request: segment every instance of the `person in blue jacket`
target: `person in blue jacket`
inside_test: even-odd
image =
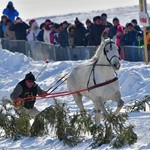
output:
[[[4,9],[2,13],[5,15],[7,15],[10,20],[14,23],[15,19],[15,17],[18,17],[19,16],[19,12],[15,9],[12,2],[10,1],[9,1],[6,8]]]

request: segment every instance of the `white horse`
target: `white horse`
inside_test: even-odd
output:
[[[95,123],[99,125],[101,113],[104,117],[107,117],[108,113],[106,109],[105,108],[104,103],[109,100],[111,100],[117,102],[117,107],[114,113],[116,115],[119,113],[124,104],[123,100],[121,98],[119,83],[115,70],[119,70],[120,66],[119,56],[118,49],[115,42],[114,43],[114,39],[103,39],[101,44],[98,48],[95,54],[92,59],[85,62],[81,64],[75,68],[73,70],[69,75],[67,82],[68,90],[72,92],[78,91],[77,93],[73,94],[74,99],[81,112],[81,113],[84,117],[86,112],[82,101],[82,96],[84,96],[93,101],[95,109]],[[83,92],[78,92],[81,90]],[[83,90],[83,89],[87,89],[88,90]]]

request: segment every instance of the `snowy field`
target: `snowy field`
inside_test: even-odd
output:
[[[1,65],[0,72],[0,94],[1,98],[5,97],[9,98],[9,95],[12,91],[14,87],[20,80],[24,78],[25,74],[32,71],[36,77],[46,64],[44,61],[34,61],[30,58],[28,58],[22,54],[16,53],[10,53],[9,51],[0,49],[0,67]],[[125,61],[121,61],[121,68],[118,74],[121,88],[122,98],[125,102],[125,106],[130,103],[137,99],[143,98],[145,95],[149,95],[150,91],[150,79],[149,74],[150,70],[150,66],[142,62],[133,63]],[[46,136],[35,138],[25,138],[18,141],[13,141],[10,139],[6,139],[0,138],[0,149],[7,149],[12,150],[10,149],[19,150],[27,149],[40,150],[70,150],[70,147],[65,146],[57,139],[52,139],[50,134]],[[134,131],[138,136],[138,141],[133,145],[122,148],[123,149],[142,149],[140,150],[146,149],[150,149],[150,142],[149,138],[150,134],[150,126],[149,128],[150,120],[150,112],[143,112],[139,113],[138,112],[134,113],[129,113],[129,120],[131,124],[135,125]],[[65,61],[63,62],[50,62],[42,74],[38,77],[37,82],[44,90],[48,89],[51,86],[62,77],[65,73],[69,72],[76,66],[83,61]],[[53,99],[44,99],[36,101],[36,106],[40,111],[47,107],[54,103]],[[77,111],[78,110],[71,96],[67,96],[63,97],[59,97],[60,102],[64,102],[68,104],[69,108],[73,111]],[[89,149],[89,141],[85,141],[85,143],[79,145],[73,148],[74,150]],[[92,110],[93,106],[91,102],[84,98],[84,105],[88,110]],[[59,87],[56,91],[67,91],[66,85],[65,83]],[[109,145],[105,145],[101,147],[100,146],[99,150],[104,149],[113,149]]]
[[[4,97],[8,98],[13,89],[18,82],[23,79],[26,73],[32,71],[36,77],[46,64],[45,65],[45,61],[34,61],[30,58],[28,58],[22,54],[16,53],[12,53],[6,50],[0,49],[0,100]],[[118,72],[118,74],[121,90],[122,98],[125,102],[125,106],[126,105],[132,102],[136,99],[141,99],[146,95],[150,95],[150,64],[147,65],[143,62],[133,62],[121,61],[121,68]],[[6,139],[0,138],[0,150],[62,150],[90,150],[90,141],[88,140],[84,142],[73,148],[66,146],[61,142],[57,139],[51,137],[51,135],[47,135],[43,137],[31,138],[24,138],[17,141],[14,141],[10,139]],[[135,126],[134,130],[138,137],[137,141],[134,145],[122,147],[121,150],[146,150],[150,149],[150,111],[145,112],[141,112],[129,113],[129,122]],[[37,82],[45,91],[51,86],[61,77],[66,73],[71,71],[75,66],[79,65],[82,61],[64,61],[60,62],[50,62],[42,74],[38,77]],[[132,7],[113,9],[107,10],[110,22],[113,17],[120,16],[118,17],[121,21],[123,25],[124,24],[134,18],[138,18],[138,7],[134,6]],[[60,22],[66,20],[72,21],[77,15],[84,22],[85,16],[89,18],[101,13],[104,11],[98,11],[96,12],[88,12],[84,14],[72,14],[64,16],[50,17],[52,20]],[[59,100],[68,104],[72,111],[78,111],[77,107],[71,96],[67,96],[63,97],[58,97]],[[47,107],[54,103],[53,99],[44,99],[36,102],[36,106],[40,111]],[[92,103],[86,99],[84,99],[84,103],[85,107],[89,110],[93,109]],[[100,150],[112,150],[112,147],[109,145],[103,145],[97,149]],[[57,89],[58,92],[68,90],[65,83]],[[39,22],[45,19],[44,18],[40,18]]]

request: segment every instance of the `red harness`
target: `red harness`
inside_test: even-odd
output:
[[[114,82],[118,80],[118,77],[116,77],[112,79],[104,82],[102,83],[97,84],[93,86],[89,87],[85,89],[79,90],[72,92],[66,91],[60,92],[50,93],[46,95],[42,96],[43,95],[34,97],[23,98],[22,101],[32,101],[33,98],[37,98],[35,99],[38,100],[46,98],[54,98],[64,96],[70,95],[83,92],[85,91],[89,91],[99,87],[107,85]]]

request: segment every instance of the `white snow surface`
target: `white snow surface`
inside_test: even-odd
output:
[[[12,53],[7,50],[0,48],[0,100],[4,97],[9,98],[10,94],[18,82],[24,78],[26,73],[31,71],[36,77],[46,64],[45,61],[34,61],[30,58],[27,57],[22,54],[18,53]],[[119,81],[121,90],[122,98],[125,102],[125,105],[132,103],[136,99],[138,100],[142,98],[146,95],[150,95],[150,64],[146,65],[145,66],[145,62],[135,62],[121,61],[121,68],[118,72]],[[85,142],[78,145],[73,148],[66,146],[56,138],[51,136],[50,134],[43,137],[23,138],[17,141],[13,141],[12,139],[5,139],[2,137],[0,137],[0,149],[3,150],[66,150],[90,150],[91,148],[89,147],[91,140],[85,140]],[[127,145],[121,148],[121,150],[146,150],[150,149],[150,113],[148,110],[145,112],[139,112],[129,113],[129,122],[135,126],[134,131],[137,134],[138,138],[137,142],[133,145],[129,146]],[[51,61],[37,79],[36,83],[40,85],[42,89],[46,90],[57,82],[64,74],[69,72],[76,66],[84,61],[78,60],[80,61],[63,61],[53,62]],[[110,20],[114,17],[118,16],[123,23],[124,24],[134,18],[138,18],[138,8],[133,5],[132,10],[127,7],[115,9],[111,9],[106,11],[109,15],[108,15]],[[58,98],[60,102],[64,102],[68,105],[72,112],[79,111],[73,100],[72,96],[65,96]],[[37,101],[35,105],[41,111],[54,103],[54,99],[43,99]],[[80,16],[80,19],[84,21],[85,16],[81,14],[69,14],[65,16],[61,16],[53,17],[54,20],[63,21],[65,17],[71,21],[73,17]],[[94,109],[92,103],[88,99],[84,98],[84,103],[85,107],[90,110]],[[105,144],[98,148],[98,150],[112,150],[113,148],[109,145]],[[66,83],[63,83],[56,91],[58,92],[67,91]],[[87,12],[86,15],[87,17],[94,16],[98,13],[96,12]],[[44,19],[46,18],[39,18],[39,22]]]

